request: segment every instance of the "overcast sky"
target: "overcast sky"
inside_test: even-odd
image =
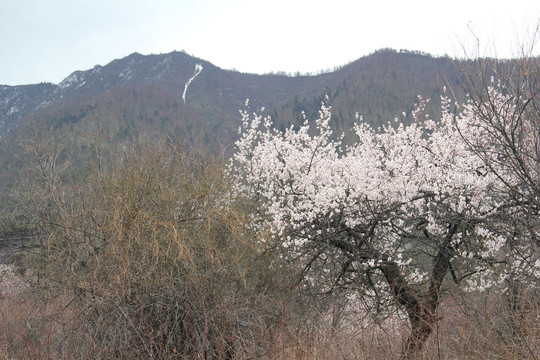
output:
[[[427,1],[343,0],[50,0],[0,0],[0,84],[14,85],[44,82],[57,83],[74,71],[90,69],[97,64],[102,65],[135,52],[146,54],[183,50],[223,68],[256,73],[277,72],[314,72],[345,64],[382,48],[417,50],[437,55],[461,56],[463,44],[470,52],[474,45],[473,32],[481,39],[481,53],[503,57],[511,56],[519,42],[530,34],[540,19],[540,0],[481,1],[477,0]]]

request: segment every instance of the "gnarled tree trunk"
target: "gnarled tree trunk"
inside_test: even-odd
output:
[[[433,327],[437,319],[435,314],[440,301],[441,286],[444,278],[450,269],[450,261],[452,257],[453,250],[451,244],[451,240],[457,231],[459,226],[459,222],[451,225],[445,238],[441,240],[436,254],[433,260],[433,269],[430,278],[430,284],[426,294],[422,295],[414,291],[412,287],[407,283],[396,262],[384,259],[381,269],[397,302],[405,308],[408,315],[411,326],[411,332],[404,347],[401,358],[404,360],[412,359],[422,350],[425,343],[433,331]]]

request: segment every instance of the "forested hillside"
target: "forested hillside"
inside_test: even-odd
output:
[[[181,52],[145,56],[135,53],[125,58],[85,71],[76,71],[58,85],[48,84],[0,87],[0,176],[2,187],[10,187],[23,165],[19,156],[20,146],[35,131],[65,138],[68,150],[64,153],[73,163],[88,163],[88,150],[99,137],[104,152],[109,148],[119,149],[141,138],[157,139],[170,136],[186,144],[202,143],[215,149],[223,147],[229,149],[236,139],[240,121],[239,110],[243,110],[245,101],[249,98],[251,111],[258,111],[262,108],[274,118],[275,126],[281,130],[304,122],[302,111],[309,118],[314,119],[325,96],[329,96],[329,103],[333,108],[332,122],[338,132],[348,132],[354,124],[356,112],[362,115],[364,121],[377,127],[397,117],[403,122],[407,119],[400,114],[412,111],[418,95],[432,100],[428,107],[430,113],[437,114],[442,86],[449,85],[459,93],[459,75],[449,58],[434,58],[425,54],[383,50],[336,69],[328,74],[288,76],[284,74],[255,75],[225,70]],[[199,75],[187,85],[197,66],[202,67]]]

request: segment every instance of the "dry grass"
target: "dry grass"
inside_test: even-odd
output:
[[[227,353],[226,342],[214,346],[212,353],[195,348],[188,354],[164,346],[167,327],[147,323],[148,318],[126,315],[125,321],[113,316],[115,305],[101,307],[74,305],[69,297],[59,297],[45,305],[27,291],[3,297],[0,304],[0,357],[8,359],[173,359],[225,359],[337,359],[399,359],[409,329],[406,321],[396,316],[383,320],[377,320],[360,312],[351,312],[338,321],[337,328],[331,313],[313,315],[310,308],[290,310],[284,302],[280,308],[262,309],[263,303],[235,303],[239,308],[226,310],[227,315],[272,313],[273,318],[266,318],[266,324],[261,324],[262,316],[245,325],[247,331],[230,333],[235,335],[235,353]],[[534,294],[524,293],[513,298],[494,293],[463,294],[446,297],[439,313],[440,319],[435,330],[418,359],[537,359],[540,352],[540,304]],[[204,323],[202,333],[192,334],[190,340],[208,341],[207,350],[215,333],[223,331],[226,318],[218,309],[208,307],[201,317]],[[168,317],[154,317],[159,324]],[[291,321],[294,316],[302,321]]]
[[[516,299],[517,303],[509,303],[508,295],[492,292],[487,293],[463,294],[448,296],[442,304],[435,330],[417,359],[426,360],[440,359],[447,360],[538,359],[540,352],[540,305],[537,296],[529,292]],[[299,331],[297,335],[285,334],[274,349],[272,359],[313,359],[326,360],[335,359],[368,360],[399,359],[403,345],[410,330],[406,321],[395,315],[383,321],[375,321],[359,312],[341,322],[339,328],[333,328],[330,321],[320,321],[308,331]]]

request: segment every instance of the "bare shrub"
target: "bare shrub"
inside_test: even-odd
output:
[[[537,359],[540,352],[540,328],[539,324],[540,308],[538,301],[538,295],[530,291],[523,292],[517,297],[507,292],[503,293],[494,291],[484,293],[462,294],[451,300],[454,305],[445,315],[441,323],[448,328],[440,330],[445,332],[450,340],[444,346],[451,350],[450,354],[455,357],[478,359]]]
[[[21,263],[31,269],[37,280],[32,290],[43,304],[57,304],[60,310],[41,317],[42,323],[34,326],[46,329],[45,322],[56,323],[53,334],[36,335],[42,341],[46,335],[48,350],[55,354],[70,354],[70,358],[238,358],[242,352],[260,353],[269,340],[270,330],[282,315],[287,280],[279,268],[279,260],[264,253],[258,236],[245,225],[249,222],[249,205],[229,197],[228,182],[220,162],[196,151],[188,152],[171,143],[146,145],[124,153],[120,159],[90,173],[82,184],[66,184],[58,171],[59,146],[53,146],[52,154],[34,144],[29,148],[34,156],[38,182],[33,189],[33,207],[38,215],[42,245],[22,259]]]

